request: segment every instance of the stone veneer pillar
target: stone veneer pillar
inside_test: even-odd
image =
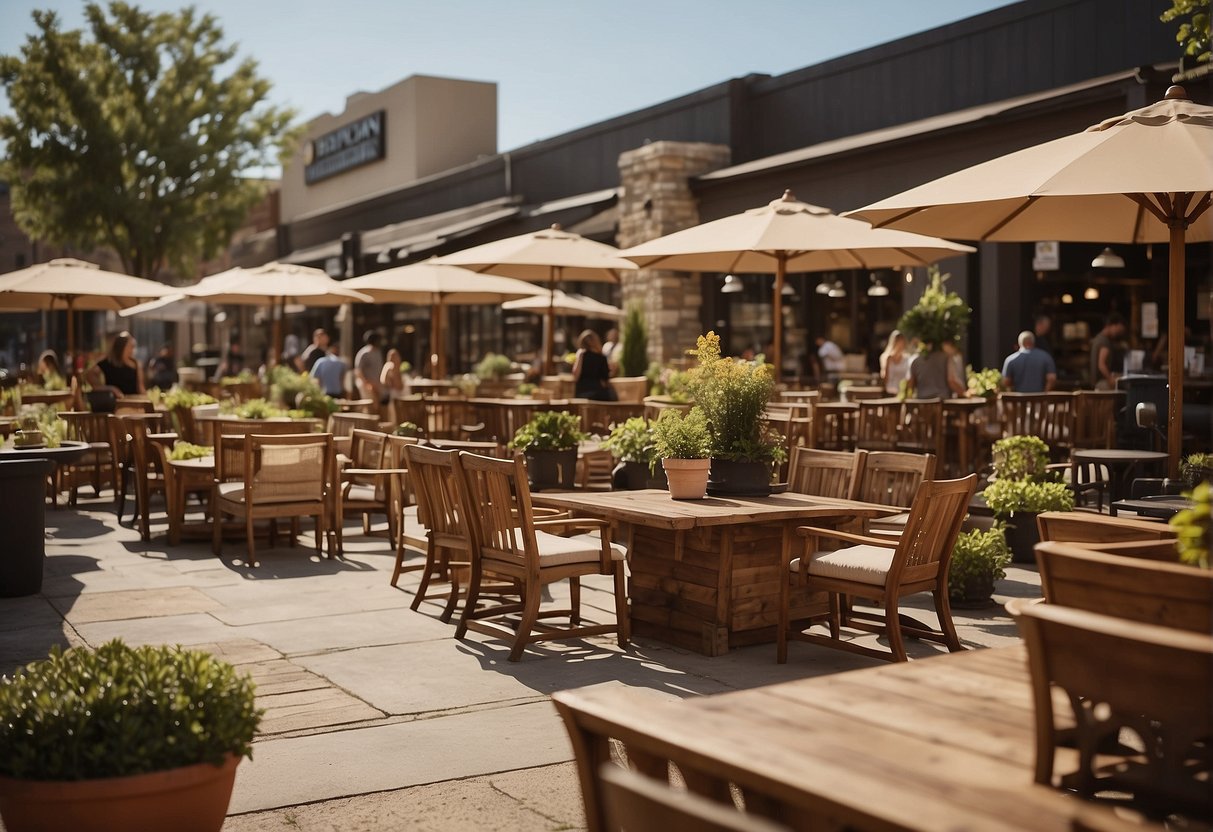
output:
[[[704,143],[657,141],[621,154],[619,161],[621,188],[618,246],[625,248],[696,225],[700,222],[697,202],[690,188],[690,178],[724,167],[730,162],[730,149],[726,146]],[[665,362],[682,358],[702,332],[700,317],[701,293],[698,276],[692,273],[653,269],[644,269],[624,274],[622,280],[623,304],[640,303],[645,312],[650,360]]]

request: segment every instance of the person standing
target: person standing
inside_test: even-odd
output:
[[[1005,358],[1002,370],[1004,383],[1010,391],[1025,393],[1040,393],[1052,390],[1057,378],[1055,362],[1050,354],[1036,347],[1035,333],[1031,331],[1022,331],[1018,338],[1019,350]]]
[[[1035,316],[1033,333],[1035,338],[1035,349],[1040,350],[1052,356],[1054,355],[1054,349],[1049,338],[1052,323],[1051,318],[1048,314],[1042,313]]]
[[[403,360],[399,350],[392,348],[387,351],[386,359],[381,372],[380,379],[382,387],[391,401],[405,396],[405,385],[402,366]]]
[[[610,327],[606,334],[606,339],[602,347],[602,352],[610,364],[617,364],[619,356],[615,354],[619,344],[619,330],[614,327]]]
[[[893,330],[884,349],[879,358],[879,363],[882,385],[887,393],[891,395],[898,395],[901,391],[902,383],[908,379],[910,359],[906,351],[906,337],[897,330]]]
[[[304,371],[310,372],[315,363],[327,354],[330,341],[328,333],[322,328],[317,328],[313,333],[313,342],[302,352],[302,360]]]
[[[172,344],[167,342],[162,345],[157,354],[148,362],[147,373],[148,381],[151,386],[164,390],[169,390],[178,381],[178,376]]]
[[[1114,312],[1108,315],[1104,328],[1090,342],[1090,375],[1093,386],[1098,390],[1111,390],[1116,388],[1116,383],[1123,365],[1123,349],[1119,341],[1124,336],[1125,327],[1123,317],[1118,313]]]
[[[381,405],[386,403],[387,399],[381,381],[384,359],[380,348],[381,337],[376,330],[366,330],[363,339],[364,345],[355,356],[354,365],[356,385],[360,396]]]
[[[820,335],[815,341],[822,376],[828,376],[842,372],[845,368],[845,360],[843,352],[836,343]]]
[[[135,358],[136,341],[129,332],[123,331],[114,337],[107,355],[95,364],[89,371],[87,381],[95,388],[107,387],[118,397],[129,395],[144,395],[145,389],[142,367]]]
[[[326,395],[336,398],[344,398],[346,394],[344,386],[347,368],[345,363],[339,356],[339,350],[337,344],[333,344],[326,353],[314,362],[309,375],[315,379]]]
[[[928,345],[928,350],[913,357],[910,362],[909,369],[910,378],[909,385],[913,398],[934,398],[947,399],[954,395],[961,396],[965,394],[965,386],[956,375],[953,361],[949,353],[941,347],[936,348],[932,345]]]
[[[601,401],[613,401],[617,399],[617,395],[609,383],[610,369],[602,348],[598,335],[591,330],[586,330],[581,333],[579,340],[579,347],[574,364],[573,371],[575,382],[575,397]]]

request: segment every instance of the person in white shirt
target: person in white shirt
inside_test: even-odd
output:
[[[816,337],[817,355],[823,376],[827,376],[841,372],[845,369],[845,360],[841,348],[835,343],[824,337]]]

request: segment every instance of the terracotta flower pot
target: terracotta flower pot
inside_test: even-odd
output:
[[[118,832],[122,830],[172,829],[176,832],[219,832],[225,819],[240,756],[229,755],[221,766],[205,763],[164,771],[129,776],[78,781],[33,781],[0,777],[0,815],[8,832],[52,832],[57,829],[78,832]]]
[[[710,459],[682,459],[664,458],[662,464],[667,476],[668,486],[672,499],[702,499],[706,494],[710,463]]]

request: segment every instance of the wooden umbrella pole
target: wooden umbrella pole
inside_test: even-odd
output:
[[[1169,257],[1168,364],[1169,385],[1168,390],[1167,440],[1168,446],[1168,476],[1176,480],[1179,475],[1179,464],[1182,453],[1184,366],[1185,280],[1185,221],[1181,218],[1171,220],[1170,227]]]
[[[430,372],[431,379],[437,380],[441,378],[442,348],[441,329],[442,319],[440,303],[433,303],[431,307],[431,350],[429,358]]]
[[[556,286],[560,279],[560,267],[553,267],[550,273],[549,288],[549,304],[546,315],[545,352],[546,359],[545,368],[545,375],[555,375],[554,347],[555,309],[554,305]]]
[[[73,297],[69,295],[66,299],[66,314],[68,355],[70,358],[70,366],[74,369],[76,361],[75,334],[73,308]]]
[[[774,376],[776,383],[780,383],[782,371],[783,322],[782,317],[782,295],[786,274],[787,254],[780,251],[777,255],[777,266],[773,299],[774,321],[773,352]]]
[[[269,353],[267,357],[267,366],[274,367],[278,362],[278,358],[281,353],[282,339],[282,318],[284,314],[285,296],[281,301],[281,308],[278,302],[271,298],[270,310],[272,319],[271,336],[272,340]]]

